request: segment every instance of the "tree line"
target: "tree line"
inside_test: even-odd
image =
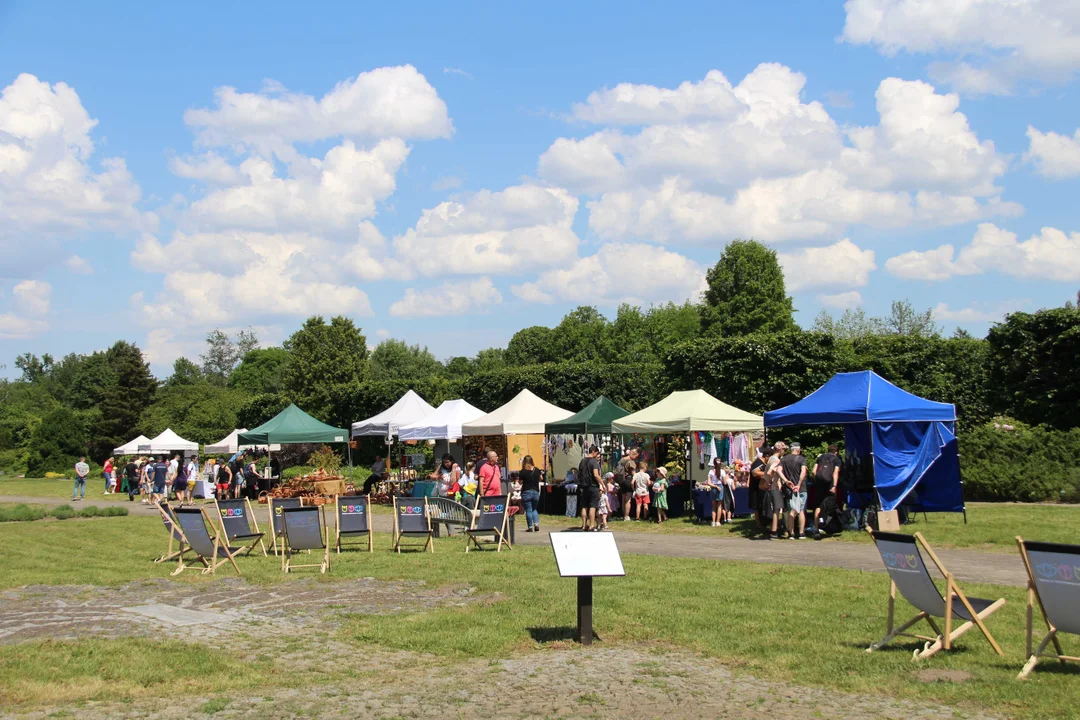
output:
[[[734,241],[706,276],[708,288],[699,302],[642,307],[623,304],[610,319],[591,306],[575,308],[554,327],[536,326],[520,329],[504,348],[483,349],[471,356],[437,360],[427,348],[387,339],[369,350],[366,335],[347,317],[311,317],[279,347],[260,348],[253,332],[211,332],[200,359],[177,358],[169,377],[155,379],[137,346],[121,340],[105,351],[59,359],[26,353],[15,360],[22,378],[0,383],[0,470],[34,474],[66,470],[82,451],[100,462],[118,445],[141,433],[151,437],[167,427],[200,444],[216,441],[237,427],[254,427],[293,401],[320,420],[342,427],[382,410],[412,387],[433,404],[459,397],[490,411],[526,387],[565,409],[577,410],[602,393],[632,411],[651,404],[673,390],[701,388],[738,407],[759,413],[803,398],[837,372],[872,369],[911,392],[957,405],[962,448],[969,490],[992,499],[1026,492],[1046,496],[1052,493],[1020,478],[1003,484],[988,452],[1005,452],[999,438],[986,432],[1025,432],[1031,427],[1080,452],[1080,375],[1073,361],[1080,346],[1080,310],[1070,306],[1009,315],[980,340],[962,333],[943,338],[930,311],[917,311],[906,301],[895,302],[888,317],[874,319],[857,309],[836,318],[821,314],[809,331],[799,328],[775,252],[755,241]],[[837,437],[835,428],[798,430],[804,445]],[[1080,485],[1076,472],[1064,466],[1065,484]]]

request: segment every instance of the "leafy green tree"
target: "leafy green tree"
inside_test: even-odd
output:
[[[955,339],[974,339],[974,336],[970,332],[963,328],[958,327],[954,329],[952,336]]]
[[[758,332],[780,332],[796,329],[792,299],[786,295],[784,276],[775,251],[754,240],[735,240],[728,244],[717,263],[706,273],[708,288],[705,293],[702,311],[702,326],[705,333],[711,336],[731,337]]]
[[[281,392],[284,388],[284,376],[289,357],[288,352],[278,346],[269,348],[249,350],[235,370],[229,375],[228,384],[230,388],[241,390],[252,394]]]
[[[87,430],[84,422],[76,412],[64,407],[52,411],[43,418],[32,436],[29,451],[28,471],[31,475],[40,477],[47,472],[66,472],[70,470],[80,455],[87,454]]]
[[[106,352],[96,352],[90,355],[78,356],[67,356],[53,374],[53,380],[59,387],[55,389],[63,393],[59,399],[77,409],[99,408],[106,394],[114,387],[117,381],[116,371]],[[64,382],[65,371],[69,363],[74,366],[70,384]]]
[[[471,364],[475,372],[493,372],[507,367],[507,363],[505,357],[506,350],[501,348],[489,348],[478,352],[475,358],[472,359]]]
[[[474,371],[473,363],[469,358],[461,356],[455,356],[446,361],[443,370],[443,374],[449,378],[460,378],[470,374]]]
[[[916,311],[907,299],[900,301],[892,301],[890,313],[883,321],[886,331],[895,334],[922,337],[935,337],[940,335],[940,329],[934,320],[932,309],[928,309],[924,311]]]
[[[140,426],[147,435],[152,437],[167,428],[171,428],[186,439],[205,444],[219,440],[237,427],[237,410],[250,396],[243,391],[226,388],[203,380],[194,383],[169,385],[158,391],[153,402],[143,413],[140,419]]]
[[[264,393],[252,396],[239,403],[236,409],[236,427],[254,428],[271,419],[287,407],[291,400],[283,393]]]
[[[650,307],[645,316],[645,331],[649,341],[651,361],[661,361],[668,350],[678,343],[698,339],[701,335],[701,314],[698,306],[688,301],[681,304],[669,303]]]
[[[197,384],[205,380],[202,370],[197,364],[186,358],[180,357],[175,360],[173,366],[173,372],[165,382],[167,388]]]
[[[587,361],[608,360],[614,357],[610,333],[610,322],[593,306],[580,306],[565,316],[553,330],[552,352],[550,357],[551,361]]]
[[[885,333],[885,325],[881,319],[867,315],[863,308],[846,309],[839,318],[835,318],[824,309],[816,316],[812,331],[829,335],[835,338],[848,340],[875,335],[879,335]]]
[[[21,378],[23,381],[32,383],[41,381],[45,379],[51,371],[53,363],[53,357],[46,353],[40,358],[32,353],[24,353],[15,359],[15,365],[22,373]]]
[[[555,358],[553,353],[554,331],[550,328],[543,326],[531,326],[518,331],[509,342],[504,355],[505,364],[509,366],[525,366],[550,361]]]
[[[283,345],[289,353],[289,360],[285,372],[285,390],[305,411],[326,422],[331,416],[334,387],[362,382],[367,364],[367,340],[351,319],[341,316],[334,317],[328,324],[320,315],[308,319]]]
[[[402,340],[386,339],[374,348],[368,359],[367,378],[376,382],[389,380],[426,378],[439,373],[444,368],[426,346],[422,348],[418,345],[409,345]]]
[[[226,384],[231,373],[247,354],[258,346],[258,339],[253,330],[240,330],[234,339],[219,329],[215,329],[206,336],[207,350],[201,357],[203,373],[212,382],[222,385]]]
[[[105,459],[113,448],[139,435],[139,418],[150,404],[158,384],[150,371],[149,366],[138,347],[125,341],[118,341],[104,353],[115,374],[115,383],[105,392],[100,405],[101,418],[99,422],[92,453],[95,460]]]

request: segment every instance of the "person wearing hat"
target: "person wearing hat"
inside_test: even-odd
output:
[[[790,453],[782,457],[780,463],[790,494],[787,504],[788,514],[786,521],[789,539],[805,539],[805,512],[807,496],[807,488],[806,484],[807,468],[806,459],[801,453],[801,445],[795,441],[790,447]],[[798,519],[796,532],[796,518]]]
[[[656,470],[656,476],[652,486],[654,493],[654,507],[657,513],[657,521],[659,525],[667,519],[668,504],[666,495],[668,486],[667,471],[664,466],[659,466]]]
[[[782,442],[776,442],[770,452],[763,453],[766,463],[765,476],[768,480],[770,500],[768,506],[770,511],[767,518],[762,518],[768,523],[769,533],[768,537],[772,539],[779,536],[779,520],[784,508],[784,499],[782,489],[785,480],[781,464],[781,460],[787,445]]]

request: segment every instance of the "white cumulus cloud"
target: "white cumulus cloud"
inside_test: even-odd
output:
[[[94,274],[94,269],[90,262],[79,255],[74,254],[67,257],[64,262],[68,269],[77,274],[87,275]]]
[[[1038,172],[1049,179],[1060,180],[1080,176],[1080,129],[1077,129],[1072,137],[1052,132],[1043,133],[1030,125],[1027,130],[1029,141],[1029,150],[1026,157],[1034,163]]]
[[[698,300],[705,287],[705,269],[690,259],[661,247],[640,243],[607,243],[593,255],[579,259],[568,267],[546,271],[535,281],[513,286],[511,292],[527,302],[551,303],[557,300],[604,305],[661,303],[669,301]]]
[[[860,292],[855,290],[832,294],[821,294],[817,296],[819,301],[826,307],[837,309],[852,309],[861,305],[862,301],[862,297]]]
[[[950,243],[927,251],[911,251],[889,259],[884,266],[892,275],[906,279],[942,280],[959,275],[977,275],[992,271],[1017,277],[1067,282],[1080,280],[1080,232],[1067,233],[1053,227],[1045,227],[1037,234],[1024,241],[1018,241],[1017,235],[990,223],[979,224],[971,243],[958,250]]]
[[[791,253],[779,253],[778,259],[784,271],[786,288],[792,292],[806,288],[837,287],[862,287],[868,285],[870,272],[877,268],[874,251],[861,249],[847,238],[829,246],[805,248]]]
[[[888,56],[901,51],[936,55],[942,58],[930,66],[930,71],[935,80],[974,94],[1006,94],[1021,82],[1031,80],[1065,82],[1080,68],[1080,5],[1070,0],[861,0],[848,0],[844,5],[846,17],[842,38],[851,43],[873,45]]]
[[[408,288],[403,298],[392,304],[389,310],[390,315],[400,317],[433,317],[485,312],[492,306],[502,302],[502,296],[489,277],[482,277],[477,279],[443,283],[433,288],[422,289]]]

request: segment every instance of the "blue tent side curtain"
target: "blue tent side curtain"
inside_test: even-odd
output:
[[[916,512],[962,512],[964,508],[959,471],[958,446],[952,423],[930,422],[926,423],[871,423],[853,424],[845,426],[845,442],[848,453],[856,458],[869,457],[871,436],[873,440],[873,476],[882,509],[888,511],[904,505]],[[849,503],[855,507],[865,507],[866,498],[853,493]]]

